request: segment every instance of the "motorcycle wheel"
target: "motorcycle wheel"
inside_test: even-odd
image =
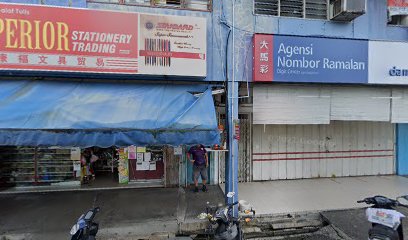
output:
[[[382,225],[376,224],[378,225],[374,225],[369,231],[369,240],[401,240],[403,239],[399,239],[399,235],[397,231],[396,231],[391,228]]]
[[[217,228],[216,232],[214,236],[214,239],[217,240],[235,240],[239,239],[238,229],[236,224],[235,224],[229,228],[224,228],[223,227],[224,231],[221,231]]]
[[[236,238],[238,240],[244,240],[244,236],[241,226],[238,226],[238,234]]]
[[[71,240],[81,240],[83,236],[83,229],[80,230],[73,235],[72,234]]]

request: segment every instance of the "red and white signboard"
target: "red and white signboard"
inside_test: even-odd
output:
[[[397,15],[408,15],[408,0],[388,0],[388,7],[390,16]]]
[[[274,69],[273,68],[273,35],[259,34],[255,34],[253,38],[254,65],[253,74],[253,81],[260,81],[264,82],[268,81],[272,81]]]
[[[138,74],[193,76],[206,76],[206,18],[169,16],[66,8],[28,5],[8,4],[0,4],[0,70],[59,71],[101,73]]]

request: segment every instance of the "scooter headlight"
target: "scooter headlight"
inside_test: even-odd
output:
[[[79,224],[77,223],[74,225],[73,225],[70,231],[71,236],[72,235],[75,235],[80,228],[79,229]]]

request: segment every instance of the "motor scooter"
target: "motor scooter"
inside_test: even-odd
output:
[[[211,206],[207,203],[206,213],[202,213],[203,218],[208,218],[210,223],[206,230],[206,233],[213,236],[215,240],[243,240],[242,221],[249,222],[255,215],[255,209],[245,201],[241,200],[241,201],[232,203],[225,206]],[[233,217],[233,207],[238,205],[238,217]],[[227,198],[231,198],[235,195],[232,192],[227,194]]]
[[[362,200],[356,201],[359,203],[365,203],[372,206],[366,209],[366,216],[369,222],[371,222],[371,227],[368,233],[368,240],[404,240],[403,231],[403,226],[400,219],[406,217],[395,208],[399,206],[408,208],[408,205],[402,203],[401,200],[408,201],[408,195],[398,197],[396,200],[395,200],[382,196],[369,197]]]
[[[97,233],[99,229],[99,224],[94,222],[95,215],[100,211],[100,210],[99,206],[89,210],[85,213],[81,215],[76,224],[72,227],[70,232],[71,236],[71,240],[95,240],[96,238]]]

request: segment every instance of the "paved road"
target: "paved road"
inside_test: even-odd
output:
[[[367,220],[365,213],[365,209],[355,209],[340,211],[333,211],[323,212],[322,215],[330,221],[330,223],[339,229],[352,239],[360,240],[361,239],[367,239],[368,235],[368,231],[370,227],[370,223]],[[403,218],[402,222],[405,227],[404,230],[404,235],[408,237],[408,218]],[[398,208],[399,211],[408,217],[408,210],[404,208]]]
[[[204,211],[207,201],[223,202],[223,195],[219,187],[211,187],[207,193],[193,193],[189,191],[181,191],[177,188],[124,189],[115,190],[71,192],[39,193],[0,195],[0,239],[5,236],[19,236],[26,239],[68,239],[69,230],[81,214],[93,206],[100,206],[101,210],[96,219],[101,225],[101,236],[107,236],[129,234],[149,234],[150,232],[177,231],[178,227],[178,220],[184,220],[190,217],[196,217],[200,212]]]
[[[36,193],[0,195],[0,238],[13,236],[7,239],[40,239],[44,240],[69,239],[69,230],[79,216],[85,211],[93,206],[101,206],[101,211],[96,218],[101,227],[99,239],[137,239],[130,236],[147,235],[153,232],[177,231],[179,222],[195,219],[198,214],[204,211],[207,203],[216,204],[224,202],[223,195],[219,187],[211,187],[209,192],[194,193],[189,190],[172,188],[134,189],[125,189],[102,191],[65,192],[47,193]],[[329,220],[332,225],[353,239],[359,240],[367,238],[367,233],[370,226],[365,217],[364,209],[351,209],[353,210],[333,211],[322,212],[322,215]],[[327,226],[314,233],[275,239],[304,240],[336,240],[343,239],[332,226]],[[400,209],[404,214],[408,215],[407,209]],[[402,223],[408,226],[408,219],[404,219]],[[408,232],[408,227],[404,228]]]

